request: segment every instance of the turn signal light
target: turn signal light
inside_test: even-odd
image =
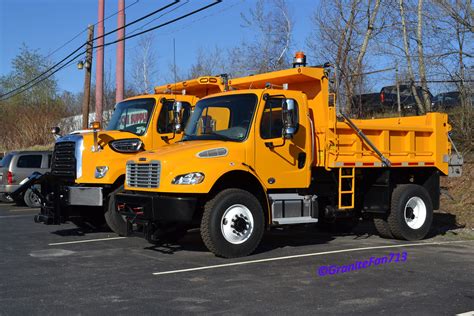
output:
[[[91,125],[92,129],[97,130],[98,130],[102,127],[101,126],[100,122],[92,122]]]

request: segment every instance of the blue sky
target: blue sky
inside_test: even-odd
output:
[[[41,54],[47,55],[85,29],[88,24],[97,23],[97,0],[0,0],[0,76],[11,71],[11,60],[18,54],[23,42],[33,49],[38,49]],[[176,23],[154,31],[154,50],[157,57],[158,71],[163,75],[157,84],[164,84],[169,72],[169,67],[173,59],[173,38],[176,38],[176,58],[179,68],[185,70],[192,64],[199,48],[228,48],[239,44],[241,40],[252,39],[251,31],[241,27],[242,21],[239,13],[246,12],[255,5],[255,0],[224,0],[222,3],[206,11],[185,19]],[[305,40],[311,30],[310,17],[316,8],[318,1],[312,0],[288,0],[294,23],[294,33],[293,50],[305,49]],[[131,5],[126,11],[126,21],[130,22],[172,1],[160,0],[126,0],[126,6]],[[56,75],[61,89],[75,92],[82,91],[84,74],[73,65],[62,70]],[[192,0],[174,12],[159,19],[146,27],[152,27],[179,15],[212,2],[212,0]],[[53,62],[58,61],[85,41],[87,35],[85,31],[73,41],[50,57]],[[106,70],[115,71],[115,44],[105,49]],[[130,66],[131,57],[136,50],[138,39],[134,38],[126,42],[126,73]],[[117,11],[118,0],[105,0],[105,17]],[[105,22],[105,32],[109,31],[117,27],[117,17],[113,16]],[[117,38],[114,34],[106,38],[106,42]],[[131,26],[129,32],[137,27]]]

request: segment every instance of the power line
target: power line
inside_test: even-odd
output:
[[[73,55],[83,47],[86,43],[83,44],[83,45],[68,55],[68,56],[52,67],[50,69],[21,87],[18,88],[0,96],[0,98],[10,94],[21,89],[30,84],[30,86],[6,98],[0,100],[3,101],[10,98],[22,93],[50,77],[74,61],[78,57],[85,53],[84,51],[76,55],[69,61],[64,65],[40,80],[36,82],[32,82],[34,81],[47,73]],[[222,0],[216,0],[210,4],[190,12],[177,18],[173,19],[161,24],[138,33],[124,37],[125,38],[115,40],[111,42],[105,43],[101,45],[94,46],[93,49],[104,47],[144,34],[163,27],[170,24],[207,9],[213,6],[222,2]],[[176,3],[180,1],[179,0],[174,2]],[[170,5],[166,6],[169,7]]]
[[[126,36],[122,39],[118,39],[111,42],[106,43],[102,45],[98,45],[93,47],[94,49],[114,44],[127,39],[133,38],[152,31],[158,29],[175,22],[200,12],[222,2],[222,0],[215,0],[214,2],[210,4],[190,12],[177,18],[171,20],[156,26],[135,34]]]
[[[88,28],[84,28],[83,30],[74,36],[69,40],[43,58],[45,58],[46,59],[50,57],[58,51],[70,43],[81,35],[86,32]],[[121,12],[123,10],[119,10],[108,16],[102,20],[99,21],[94,24],[94,26],[98,25],[98,24],[107,20]],[[141,0],[136,0],[136,1],[130,4],[124,8],[124,10],[138,3]]]
[[[27,86],[43,76],[57,67],[72,56],[80,50],[85,46],[88,42],[84,43],[58,62],[42,73],[36,77],[24,84],[4,94],[0,95],[0,99],[11,94]],[[147,18],[168,8],[178,3],[181,0],[175,0],[175,1],[152,12],[123,26],[106,33],[100,36],[94,38],[93,41],[111,34],[126,27],[134,24]]]

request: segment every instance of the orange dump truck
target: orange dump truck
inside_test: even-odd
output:
[[[202,238],[208,249],[218,256],[229,257],[245,256],[253,252],[260,242],[264,231],[276,226],[331,221],[338,218],[365,216],[372,218],[382,237],[415,240],[424,238],[431,226],[433,210],[439,207],[439,178],[448,174],[450,169],[460,171],[460,164],[450,167],[452,148],[448,134],[450,127],[446,113],[431,113],[422,116],[359,120],[353,120],[336,112],[335,96],[329,92],[328,68],[306,67],[304,58],[295,58],[294,68],[230,80],[227,91],[204,97],[197,103],[180,142],[132,157],[127,163],[125,191],[116,195],[116,211],[128,219],[130,231],[143,231],[150,241],[155,242],[173,227],[200,227]]]

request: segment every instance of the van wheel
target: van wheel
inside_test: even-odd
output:
[[[395,238],[405,240],[419,240],[424,238],[428,233],[430,229],[433,217],[433,209],[431,200],[429,195],[425,188],[419,185],[411,184],[405,184],[401,185],[397,185],[392,194],[391,210],[388,219],[388,223],[391,232]]]
[[[217,256],[227,258],[232,258],[246,256],[252,253],[258,246],[262,238],[264,230],[264,216],[262,206],[255,196],[244,190],[238,189],[226,189],[218,194],[211,200],[205,204],[204,212],[201,223],[201,236],[207,248]]]
[[[10,196],[5,193],[0,193],[0,202],[7,203],[12,203],[13,201],[13,200]]]
[[[27,206],[31,208],[37,208],[41,207],[41,200],[29,187],[24,194],[24,201]]]
[[[118,213],[115,207],[115,198],[116,194],[124,191],[124,186],[122,185],[112,192],[109,196],[107,203],[107,209],[104,215],[107,224],[111,230],[121,236],[127,236],[128,234],[127,223],[125,219]]]
[[[394,237],[390,230],[389,224],[388,223],[386,219],[382,218],[374,218],[373,221],[375,227],[380,237],[389,239],[393,239]]]

